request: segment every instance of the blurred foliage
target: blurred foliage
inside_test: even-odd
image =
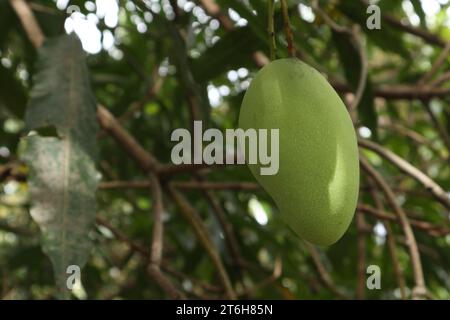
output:
[[[256,50],[268,54],[266,1],[246,0],[216,1],[225,17],[231,21],[233,28],[225,28],[218,19],[210,16],[202,6],[206,1],[118,1],[118,24],[100,15],[92,1],[70,1],[67,5],[77,5],[82,11],[68,17],[63,1],[31,0],[30,4],[46,36],[52,37],[62,33],[73,21],[91,21],[92,40],[98,34],[103,46],[100,51],[87,55],[93,87],[98,102],[118,117],[137,105],[141,111],[123,121],[124,127],[162,162],[169,163],[171,148],[170,135],[175,128],[192,126],[192,100],[199,116],[208,126],[222,129],[235,128],[242,96],[258,69],[253,55]],[[406,24],[411,24],[446,41],[450,39],[450,2],[430,0],[378,1],[382,17],[382,30],[368,30],[365,25],[367,5],[360,1],[318,1],[323,11],[341,26],[361,25],[369,68],[369,76],[359,111],[359,131],[422,170],[446,190],[450,190],[449,151],[440,133],[423,107],[423,101],[410,99],[388,100],[377,97],[377,89],[399,85],[412,86],[428,71],[443,48],[383,20],[385,13]],[[34,80],[37,57],[8,1],[0,0],[0,296],[5,299],[41,299],[54,297],[52,266],[40,247],[39,229],[30,218],[26,167],[18,161],[18,143],[23,131],[23,116],[30,88]],[[237,291],[254,288],[245,298],[284,299],[333,299],[339,297],[323,280],[307,247],[280,219],[271,198],[262,191],[213,190],[231,225],[245,266],[236,265],[225,240],[222,228],[207,197],[200,190],[182,191],[203,220]],[[83,287],[73,294],[78,298],[100,299],[104,298],[139,299],[166,298],[164,294],[146,270],[146,261],[104,226],[98,225],[89,235],[94,244],[87,266],[83,270]],[[344,37],[335,34],[327,23],[312,11],[310,1],[288,1],[296,46],[301,58],[334,80],[347,84],[353,92],[358,84],[360,67],[358,53]],[[164,270],[175,286],[194,299],[223,297],[215,268],[171,198],[165,196],[164,262],[170,270]],[[153,219],[151,214],[152,200],[147,189],[122,188],[97,191],[98,214],[117,230],[145,248],[150,248]],[[396,191],[397,199],[411,218],[449,228],[449,213],[421,185],[372,152],[363,153]],[[356,220],[338,244],[326,248],[317,248],[321,262],[332,280],[332,287],[348,297],[356,298],[358,256]],[[415,227],[427,286],[433,298],[450,299],[450,235],[432,235]],[[398,299],[400,295],[387,246],[385,230],[380,219],[365,214],[365,265],[379,265],[382,271],[382,290],[365,290],[365,297],[371,299]],[[99,137],[102,181],[145,179],[139,169],[111,138]],[[224,168],[210,168],[203,177],[210,182],[255,182],[245,165]],[[410,259],[400,225],[394,222],[392,226],[400,265],[409,289],[413,288],[414,282]],[[430,100],[431,108],[446,134],[450,135],[450,95]],[[278,57],[287,57],[279,4],[275,16]],[[364,175],[361,182],[360,202],[375,207]],[[282,263],[282,275],[268,283],[277,259]],[[450,70],[450,60],[446,59],[434,78],[438,78]],[[438,9],[432,16],[424,10],[424,2],[433,2]],[[175,176],[176,181],[190,180],[189,174]],[[88,31],[79,29],[78,33],[84,42]],[[449,81],[439,84],[443,88],[449,88]],[[149,94],[157,86],[157,92]]]

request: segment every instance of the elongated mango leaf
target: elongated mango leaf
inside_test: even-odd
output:
[[[354,92],[356,91],[360,80],[360,73],[362,67],[358,51],[354,44],[350,39],[348,35],[333,32],[333,39],[338,52],[339,58],[342,63],[346,79],[348,81]],[[378,137],[377,131],[378,117],[375,108],[375,100],[372,88],[372,84],[369,75],[366,81],[365,89],[361,98],[358,108],[359,119],[363,125],[370,129],[373,134],[373,138],[377,141]]]
[[[84,54],[79,39],[74,35],[64,35],[46,42],[39,52],[38,68],[31,94],[31,99],[25,115],[27,131],[33,130],[38,132],[25,138],[25,150],[23,158],[30,168],[29,184],[31,196],[31,215],[40,227],[42,234],[42,248],[52,261],[59,297],[68,297],[68,266],[76,266],[82,268],[88,258],[90,243],[88,235],[95,218],[95,193],[97,185],[97,173],[95,168],[97,124],[95,114],[96,103],[92,93]],[[54,128],[57,132],[52,136],[43,136],[44,128]]]

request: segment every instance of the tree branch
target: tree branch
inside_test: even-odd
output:
[[[286,39],[288,46],[288,53],[290,57],[296,57],[296,52],[294,44],[294,39],[290,21],[288,8],[286,0],[280,0],[281,4],[281,9],[283,18],[283,22],[286,38]]]
[[[105,227],[107,229],[113,234],[116,239],[127,244],[132,250],[138,253],[147,259],[150,255],[150,253],[148,249],[140,244],[137,243],[128,238],[125,234],[111,225],[106,219],[102,217],[97,215],[96,219],[96,223],[101,226]]]
[[[403,172],[417,180],[420,183],[440,202],[448,209],[450,209],[450,199],[448,195],[440,186],[424,173],[409,163],[405,160],[394,153],[375,143],[364,139],[359,138],[358,143],[362,148],[368,149],[376,153],[396,166]]]
[[[363,215],[356,215],[357,239],[357,277],[356,298],[361,301],[364,297],[366,286],[366,229],[365,231],[366,224]]]
[[[232,20],[224,13],[222,11],[219,5],[213,0],[199,0],[198,2],[205,11],[209,15],[219,20],[219,21],[225,30],[230,31],[234,29],[234,24]],[[260,51],[256,51],[252,53],[252,58],[254,62],[257,67],[261,68],[270,62],[266,55]]]
[[[382,16],[384,21],[385,21],[392,26],[411,34],[421,38],[427,42],[431,44],[436,45],[441,47],[445,47],[445,41],[438,36],[427,31],[404,23],[400,21],[391,15],[384,12]]]
[[[132,135],[131,135],[124,129],[110,112],[105,108],[101,106],[97,106],[97,119],[103,129],[110,134],[121,147],[136,161],[143,172],[148,173],[151,171],[157,171],[160,165],[157,159],[154,157],[139,144]]]
[[[184,217],[192,226],[199,241],[211,259],[217,271],[222,284],[229,299],[236,299],[236,295],[233,289],[228,275],[220,257],[216,249],[210,239],[207,230],[197,212],[186,199],[186,198],[177,191],[174,187],[169,184],[166,189],[180,209],[180,211]]]
[[[384,221],[384,225],[387,233],[386,237],[389,253],[391,257],[393,268],[394,273],[400,290],[400,295],[402,300],[406,300],[406,283],[403,271],[398,260],[397,249],[394,232],[393,232],[390,221]],[[368,177],[368,182],[370,186],[370,192],[372,196],[372,200],[374,201],[376,209],[379,211],[383,211],[384,209],[382,201],[376,191],[376,186],[372,178]]]
[[[234,24],[232,20],[225,14],[222,12],[220,7],[216,4],[214,0],[200,0],[200,5],[204,8],[208,15],[209,15],[217,19],[222,25],[226,30],[230,30],[234,28]]]
[[[207,189],[202,190],[214,213],[225,235],[225,239],[229,250],[232,257],[237,268],[241,269],[245,264],[245,262],[240,253],[239,246],[236,238],[233,231],[232,225],[228,222],[228,218],[220,203],[218,199],[213,192]]]
[[[436,87],[439,86],[444,83],[450,80],[450,71],[448,71],[444,73],[439,77],[435,80],[430,83],[431,88],[432,87]]]
[[[10,232],[20,236],[31,237],[35,235],[35,233],[25,228],[20,227],[12,226],[6,223],[0,221],[0,231]]]
[[[231,190],[254,191],[261,191],[262,189],[259,184],[255,183],[247,182],[219,182],[197,181],[171,181],[172,185],[177,189],[194,190],[198,189],[213,190]],[[122,188],[130,188],[147,189],[151,186],[151,182],[145,180],[139,181],[111,181],[103,182],[99,184],[99,188],[104,190]]]
[[[444,160],[446,161],[448,159],[443,158],[439,151],[439,149],[434,146],[432,141],[429,140],[425,137],[419,133],[400,124],[391,122],[385,123],[379,123],[380,128],[385,129],[392,130],[399,134],[404,136],[410,139],[418,146],[424,145],[426,146]]]
[[[411,258],[411,262],[413,269],[415,283],[415,287],[413,291],[413,297],[421,297],[425,296],[427,291],[425,285],[425,284],[420,256],[414,234],[408,219],[402,208],[398,205],[393,192],[381,175],[375,170],[365,158],[361,154],[360,159],[360,163],[363,169],[374,181],[384,193],[389,204],[393,209],[399,220],[406,238]]]
[[[428,233],[433,236],[439,237],[444,236],[450,234],[450,228],[438,225],[423,221],[411,219],[409,219],[411,226],[417,229]],[[370,206],[363,204],[358,204],[357,210],[362,213],[369,214],[377,218],[385,221],[400,222],[399,218],[395,214],[385,212],[383,209],[374,208]]]
[[[429,82],[439,69],[446,60],[448,57],[450,53],[450,41],[448,41],[444,48],[428,72],[420,79],[419,84],[419,85],[423,85],[428,82]]]
[[[373,93],[376,97],[383,98],[387,100],[418,100],[434,98],[444,98],[450,96],[450,88],[442,88],[426,87],[406,85],[390,85],[389,87],[383,86],[374,88]],[[330,83],[334,88],[337,92],[344,93],[351,93],[352,89],[346,84],[342,82],[338,81],[330,81]]]
[[[256,284],[252,287],[244,289],[242,292],[239,292],[239,296],[250,296],[256,292],[274,283],[281,276],[282,272],[282,262],[281,257],[277,256],[274,263],[274,266],[272,274],[270,276],[259,283]]]
[[[323,264],[321,260],[318,252],[315,246],[306,241],[304,241],[306,248],[308,251],[319,274],[320,278],[322,282],[325,286],[327,288],[340,299],[348,300],[349,298],[336,287],[330,275]]]
[[[269,40],[268,38],[270,53],[270,60],[272,61],[276,59],[276,34],[274,26],[274,0],[268,0],[268,30]]]
[[[184,299],[184,297],[172,284],[164,275],[161,271],[161,267],[163,248],[163,234],[164,230],[163,219],[163,202],[161,188],[158,178],[154,173],[150,173],[149,175],[151,183],[151,191],[153,202],[153,213],[154,219],[152,243],[150,259],[150,262],[147,269],[149,273],[158,283],[160,287],[164,290],[167,295],[173,299]]]
[[[429,101],[425,100],[424,99],[423,104],[423,105],[431,120],[439,135],[444,143],[445,146],[450,153],[450,137],[447,132],[447,129],[441,124],[431,108]]]
[[[28,5],[25,0],[10,0],[10,3],[14,10],[17,14],[26,33],[29,39],[32,43],[35,48],[41,47],[45,39],[45,37],[32,11]]]

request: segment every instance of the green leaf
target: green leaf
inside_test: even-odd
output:
[[[377,3],[376,3],[380,8],[382,12],[396,13],[400,11],[401,11],[402,3],[401,1],[383,0],[381,0]]]
[[[427,28],[426,23],[426,15],[421,4],[420,0],[410,0],[414,8],[415,13],[419,16],[420,20],[420,24],[422,28]]]
[[[360,80],[361,64],[358,50],[350,39],[348,35],[335,32],[333,32],[333,37],[339,56],[339,58],[343,65],[345,76],[354,92],[356,91]],[[365,89],[358,107],[358,112],[361,123],[372,131],[375,139],[377,139],[377,114],[375,108],[374,97],[370,78],[368,75],[366,82]]]
[[[361,30],[365,33],[367,37],[373,44],[386,51],[395,53],[409,60],[410,54],[403,39],[403,34],[399,31],[391,27],[386,23],[382,23],[380,30],[375,29],[371,30],[366,27],[366,22],[369,15],[365,13],[367,8],[361,1],[340,1],[338,7],[340,11],[350,19],[361,26]],[[381,16],[386,11],[382,11]]]
[[[2,88],[0,91],[0,107],[5,107],[11,113],[20,118],[22,118],[25,108],[27,96],[24,87],[14,74],[12,69],[5,68],[0,63],[0,81]]]
[[[10,30],[12,28],[15,17],[14,13],[12,10],[8,1],[0,1],[0,49],[3,49],[7,42],[7,38]]]
[[[50,12],[48,13],[44,11],[35,11],[34,13],[37,20],[42,29],[43,32],[46,37],[55,37],[64,34],[64,23],[67,15],[60,13],[56,12],[54,13]],[[47,7],[50,11],[53,8],[43,5],[43,7]]]
[[[173,47],[171,55],[172,59],[175,63],[179,72],[182,87],[186,93],[191,96],[195,99],[197,104],[202,112],[202,114],[206,115],[206,122],[209,122],[209,105],[205,102],[207,101],[207,97],[203,95],[198,84],[196,82],[187,57],[186,50],[187,52],[185,43],[183,39],[180,35],[177,29],[171,24],[167,24],[167,27],[173,41],[172,45]]]
[[[260,14],[260,16],[256,15],[250,10],[249,6],[245,5],[242,1],[238,0],[220,0],[218,2],[222,9],[231,9],[237,12],[241,18],[248,20],[248,25],[252,30],[262,41],[266,41],[268,37],[267,28],[267,14],[265,10],[261,10],[263,6],[267,11],[267,5],[263,5],[260,0],[257,3],[253,2],[252,6],[255,6],[255,11]]]
[[[32,200],[31,215],[40,227],[43,238],[42,243],[43,249],[52,261],[59,297],[68,297],[69,292],[66,285],[68,275],[66,271],[69,266],[76,265],[81,269],[88,258],[90,245],[88,234],[94,222],[96,212],[95,193],[97,185],[95,162],[97,152],[96,139],[97,130],[96,115],[96,104],[91,90],[88,71],[85,61],[85,56],[80,42],[75,35],[60,37],[47,41],[39,51],[38,68],[31,94],[31,101],[26,113],[26,130],[37,130],[52,127],[56,129],[57,136],[28,135],[25,139],[25,150],[23,158],[30,168],[29,186]]]
[[[260,40],[252,31],[249,27],[244,27],[233,30],[227,33],[216,43],[205,51],[201,57],[192,61],[192,70],[197,81],[204,82],[213,79],[218,76],[231,69],[248,66],[253,66],[252,53],[262,48],[265,48],[265,43]]]

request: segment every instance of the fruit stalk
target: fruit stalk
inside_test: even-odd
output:
[[[276,59],[276,43],[275,38],[274,17],[274,0],[269,0],[268,3],[268,26],[269,40],[270,56],[270,60],[272,61]]]
[[[290,57],[295,57],[296,55],[295,51],[293,35],[289,16],[288,8],[286,0],[281,0],[281,7],[283,18],[284,27],[286,35],[286,39],[288,44],[288,52]]]

